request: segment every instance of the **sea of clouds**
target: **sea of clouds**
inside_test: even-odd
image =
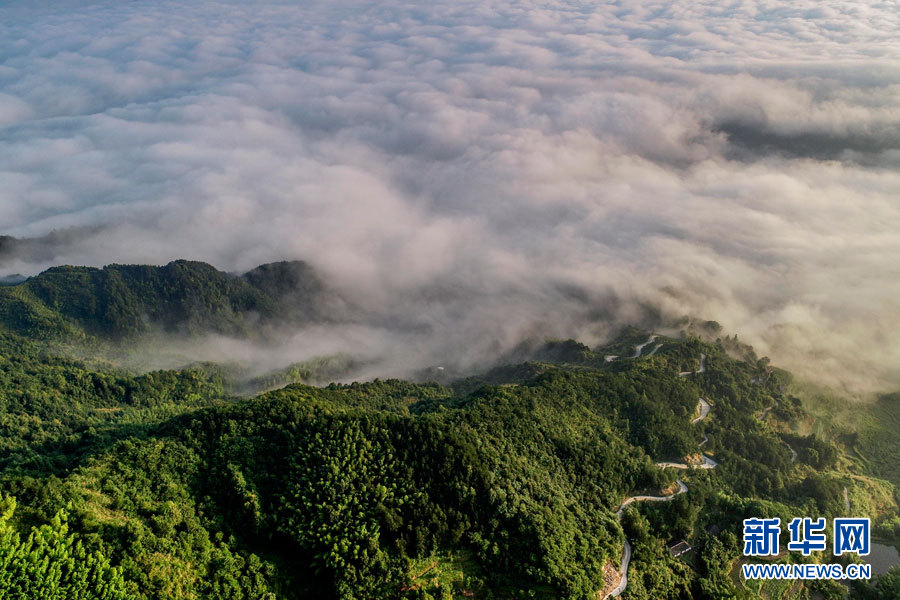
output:
[[[272,260],[303,258],[372,318],[346,333],[306,335],[293,359],[355,345],[429,364],[451,361],[473,364],[530,336],[570,336],[597,343],[618,323],[647,320],[648,314],[716,319],[783,365],[860,390],[896,385],[900,379],[900,59],[900,7],[897,2],[826,1],[734,2],[393,1],[226,2],[194,1],[11,2],[0,5],[0,234],[38,240],[0,254],[0,275],[35,273],[52,264],[163,263],[176,258],[197,259],[237,273]]]

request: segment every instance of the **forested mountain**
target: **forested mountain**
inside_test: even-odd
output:
[[[137,265],[111,265],[102,269],[66,266],[52,268],[19,284],[0,287],[0,325],[11,331],[36,338],[93,336],[120,338],[156,330],[168,333],[194,334],[210,332],[243,335],[255,334],[260,325],[288,321],[296,323],[323,318],[325,290],[311,267],[300,261],[275,263],[261,266],[241,276],[226,274],[205,263],[180,260],[161,267]]]
[[[809,416],[791,390],[791,377],[731,338],[705,342],[692,335],[668,337],[630,329],[606,348],[592,349],[569,339],[521,350],[516,362],[444,385],[391,380],[313,387],[295,384],[251,398],[230,397],[226,372],[211,366],[137,374],[57,356],[41,339],[45,335],[125,336],[151,326],[181,331],[209,328],[240,332],[250,315],[284,315],[291,297],[315,298],[322,288],[302,263],[265,266],[239,278],[198,263],[175,262],[165,267],[58,268],[3,291],[3,322],[8,329],[0,341],[0,598],[258,599],[341,598],[599,598],[615,586],[626,538],[634,549],[623,598],[878,598],[895,598],[900,577],[884,576],[875,586],[804,582],[751,589],[739,579],[741,519],[757,516],[844,516],[847,489],[857,516],[873,517],[877,536],[893,542],[900,533],[895,485],[865,474],[838,437],[799,434]],[[667,502],[634,502],[617,518],[616,509],[629,496],[670,494],[682,484],[687,490]],[[677,559],[667,551],[668,541],[686,539],[695,550]],[[791,554],[790,561],[830,560]]]

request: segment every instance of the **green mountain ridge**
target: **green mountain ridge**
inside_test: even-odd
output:
[[[0,287],[0,325],[10,331],[35,338],[75,338],[89,336],[118,339],[158,330],[162,332],[187,334],[216,333],[247,336],[256,334],[260,328],[277,321],[301,323],[323,318],[325,290],[312,268],[302,261],[274,263],[258,267],[240,276],[230,275],[202,262],[179,260],[160,267],[140,265],[111,265],[101,268],[64,266],[52,268],[21,283]]]
[[[741,522],[748,517],[846,516],[845,496],[852,502],[852,516],[870,516],[878,539],[900,544],[897,488],[858,458],[845,436],[805,432],[812,418],[789,375],[735,340],[662,335],[630,329],[601,349],[564,339],[522,346],[495,367],[443,385],[390,379],[315,387],[296,383],[246,399],[229,393],[228,372],[213,365],[139,374],[57,355],[47,338],[135,335],[143,325],[165,331],[234,331],[287,310],[279,301],[320,297],[322,286],[303,265],[281,262],[241,276],[225,275],[206,265],[179,261],[164,267],[55,268],[10,289],[0,302],[6,316],[17,301],[50,324],[39,328],[3,315],[0,354],[0,596],[69,598],[261,600],[315,598],[493,599],[524,598],[596,599],[614,584],[627,537],[633,550],[624,600],[668,598],[896,599],[900,572],[848,587],[832,582],[774,582],[753,586],[739,578]],[[321,371],[339,373],[347,358],[290,368],[261,382],[268,387]],[[616,519],[616,509],[627,496],[672,493],[678,479],[688,488],[669,502],[634,502]],[[702,455],[715,459],[715,469],[674,469],[659,463],[697,463]],[[666,550],[669,541],[685,539],[694,550],[676,559]],[[791,554],[779,560],[835,562],[835,556]],[[44,566],[64,558],[65,570],[52,578]],[[712,406],[706,418],[698,419],[701,397]],[[704,324],[704,335],[719,335],[715,324]],[[316,313],[302,308],[296,319]]]

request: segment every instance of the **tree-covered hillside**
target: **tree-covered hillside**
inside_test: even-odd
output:
[[[259,326],[276,321],[305,322],[322,316],[323,286],[311,268],[303,262],[280,262],[261,266],[241,276],[228,275],[204,263],[179,260],[161,267],[138,265],[111,265],[102,269],[66,266],[52,268],[19,284],[0,287],[0,325],[10,331],[36,338],[64,338],[94,336],[105,338],[122,338],[155,330],[179,334],[219,333],[245,335],[253,333]]]
[[[713,342],[628,331],[606,348],[592,349],[573,341],[557,341],[522,350],[513,363],[445,385],[391,380],[315,387],[292,385],[251,398],[229,397],[224,373],[212,365],[137,375],[57,356],[43,342],[8,331],[0,340],[0,597],[97,598],[161,599],[440,598],[599,598],[616,586],[626,538],[633,549],[624,599],[689,598],[894,598],[897,576],[858,588],[799,582],[783,588],[751,588],[739,578],[741,520],[753,516],[844,516],[844,489],[885,540],[898,534],[896,491],[891,483],[848,470],[848,458],[834,442],[796,431],[809,416],[789,390],[790,377],[730,338]],[[91,335],[127,335],[146,314],[166,328],[190,323],[236,323],[251,309],[262,314],[274,299],[304,291],[300,280],[279,288],[285,265],[264,268],[237,279],[192,263],[175,263],[161,270],[121,267],[52,270],[10,290],[5,307],[18,297],[49,320]],[[626,497],[673,494],[670,502],[635,502],[616,514]],[[667,542],[685,539],[694,550],[676,559],[667,550]],[[782,560],[831,562],[833,557],[792,555]],[[19,334],[33,330],[5,320]],[[203,289],[190,292],[195,277]]]

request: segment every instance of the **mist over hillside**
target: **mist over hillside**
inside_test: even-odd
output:
[[[0,330],[48,342],[75,356],[104,355],[115,364],[143,371],[164,368],[179,368],[196,363],[228,364],[240,378],[253,377],[308,361],[337,361],[345,366],[330,374],[344,381],[396,376],[419,376],[427,369],[440,369],[443,379],[482,371],[504,361],[528,359],[551,336],[592,326],[595,333],[613,331],[616,314],[599,308],[615,306],[615,298],[606,299],[591,316],[585,299],[571,299],[584,312],[578,319],[552,321],[550,314],[544,327],[523,320],[521,330],[511,331],[512,319],[478,333],[469,331],[450,334],[450,323],[442,325],[396,310],[373,311],[370,307],[354,304],[328,285],[309,265],[301,261],[268,263],[241,274],[225,273],[206,263],[180,260],[161,266],[112,264],[102,268],[66,266],[53,267],[31,278],[0,287]],[[659,316],[647,307],[641,320],[649,325],[663,326]]]
[[[0,3],[0,600],[776,600],[897,600],[900,596],[900,327],[900,14],[897,1],[529,0],[5,0]]]
[[[4,3],[0,11],[0,233],[21,241],[0,240],[0,275],[33,275],[54,265],[163,264],[182,258],[204,261],[233,273],[284,259],[306,261],[353,306],[425,330],[460,353],[513,342],[528,333],[603,339],[609,327],[640,320],[647,307],[667,317],[714,318],[790,368],[863,390],[897,383],[900,346],[889,333],[900,326],[898,124],[898,13],[891,5],[859,2],[766,4],[620,2],[585,6],[558,1],[536,5],[499,2],[380,3],[364,8],[353,2],[203,2]]]
[[[394,598],[409,600],[526,598],[586,600],[611,597],[763,600],[782,584],[741,581],[741,521],[749,515],[785,520],[794,513],[814,511],[828,518],[853,513],[867,516],[883,550],[900,543],[897,491],[896,395],[853,408],[857,420],[838,425],[842,412],[816,402],[785,371],[728,335],[713,345],[693,335],[677,338],[632,328],[596,351],[574,340],[523,344],[482,364],[481,373],[461,379],[442,372],[446,385],[389,379],[311,386],[309,380],[357,366],[347,360],[311,362],[259,377],[238,392],[229,366],[208,364],[136,374],[90,357],[85,361],[59,355],[48,341],[61,337],[91,345],[92,333],[128,342],[158,330],[167,343],[219,328],[230,332],[218,346],[240,345],[263,332],[240,329],[250,321],[262,328],[272,316],[261,311],[285,290],[267,285],[269,273],[310,274],[299,264],[266,265],[243,276],[222,273],[205,264],[179,261],[161,268],[113,265],[104,270],[61,266],[0,294],[0,544],[0,596],[36,598],[48,588],[71,600]],[[883,567],[870,582],[799,581],[779,595],[791,599],[882,600],[897,598],[900,570]],[[54,292],[74,282],[86,284],[77,304],[54,305]],[[673,539],[692,548],[688,556],[671,553]],[[150,318],[134,320],[126,307],[137,307]],[[101,293],[112,281],[122,285],[112,297]],[[46,567],[65,561],[64,578]],[[699,326],[714,335],[716,323]],[[802,561],[800,551],[784,557]]]

